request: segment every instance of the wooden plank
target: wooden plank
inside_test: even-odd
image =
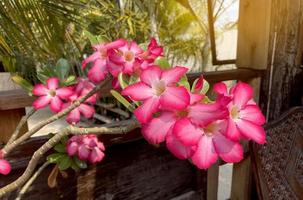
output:
[[[0,91],[0,110],[8,110],[22,108],[26,107],[31,105],[34,99],[34,97],[30,97],[23,89],[18,89],[14,90]]]
[[[218,162],[213,165],[207,170],[207,200],[217,200],[218,192],[218,190],[219,166]]]

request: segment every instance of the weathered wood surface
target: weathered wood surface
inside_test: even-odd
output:
[[[284,114],[277,120],[265,125],[265,128],[267,136],[265,145],[251,144],[253,162],[254,175],[257,185],[259,199],[269,200],[284,199],[303,199],[303,107],[295,107]]]
[[[68,180],[60,178],[59,184],[56,188],[52,189],[47,188],[47,177],[50,172],[50,167],[36,180],[26,196],[29,199],[75,199],[76,195],[82,199],[121,199],[125,200],[148,199],[170,199],[174,198],[179,199],[206,199],[204,187],[206,189],[206,171],[197,172],[196,168],[187,161],[182,161],[177,159],[168,152],[165,147],[155,147],[146,143],[143,139],[124,143],[107,147],[105,159],[96,167],[92,166],[88,169],[82,172],[77,176],[82,178],[77,180],[76,176],[70,171]],[[12,176],[0,176],[0,186],[16,178],[22,172],[22,168],[28,159],[21,161],[18,152],[10,157],[19,156],[14,158],[15,162],[19,162],[19,165],[15,165]],[[27,152],[32,150],[28,149],[29,142],[21,150]],[[33,150],[40,141],[32,141]],[[16,193],[11,193],[7,199],[14,199]],[[197,179],[197,173],[201,173],[199,179]],[[87,192],[87,188],[91,188],[93,191]],[[191,195],[186,194],[191,191]]]
[[[303,95],[302,84],[303,80],[302,65],[303,29],[302,23],[303,17],[303,0],[294,0],[290,1],[280,0],[272,0],[271,11],[271,17],[270,38],[268,62],[269,64],[273,59],[272,68],[272,81],[270,85],[270,67],[268,67],[266,79],[264,80],[262,90],[262,100],[261,105],[264,111],[269,110],[268,119],[270,120],[277,119],[282,113],[284,111],[288,110],[290,107],[301,104],[300,100]],[[292,104],[294,98],[298,98],[297,103],[296,104]],[[269,100],[269,108],[266,106]],[[295,94],[299,92],[302,94]]]

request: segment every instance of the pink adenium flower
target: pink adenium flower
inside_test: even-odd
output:
[[[155,38],[151,38],[151,40],[146,51],[141,54],[140,57],[141,59],[145,60],[150,63],[154,62],[156,58],[161,57],[159,56],[163,56],[163,47],[158,45],[158,44]]]
[[[120,39],[113,42],[105,44],[94,45],[93,47],[96,51],[82,62],[82,68],[84,69],[87,65],[88,63],[92,63],[92,67],[91,68],[88,72],[88,78],[92,81],[96,83],[102,82],[101,81],[105,78],[109,71],[115,74],[119,72],[115,72],[117,67],[114,63],[110,62],[109,57],[110,52],[114,49],[116,49],[125,45],[126,41],[122,39]]]
[[[151,120],[153,114],[158,111],[160,107],[166,109],[172,109],[181,110],[187,107],[189,103],[190,99],[188,92],[185,87],[177,87],[176,84],[187,71],[188,69],[184,67],[175,67],[168,70],[161,70],[161,68],[157,66],[152,66],[143,71],[140,76],[140,82],[131,85],[124,89],[122,92],[123,95],[130,96],[131,99],[137,101],[143,101],[143,104],[137,108],[134,112],[135,115],[140,122],[144,124]]]
[[[253,90],[251,86],[247,84],[242,82],[238,82],[234,87],[230,89],[229,93],[227,92],[227,88],[225,84],[221,82],[214,85],[214,91],[221,95],[232,97],[232,101],[228,104],[229,116],[227,129],[226,136],[231,139],[235,141],[239,141],[241,139],[251,139],[260,144],[265,144],[265,132],[262,126],[265,122],[265,118],[259,108],[252,99],[253,97]]]
[[[224,161],[232,163],[241,161],[243,158],[243,150],[240,144],[229,139],[225,136],[226,124],[224,120],[217,120],[203,126],[199,125],[194,125],[190,120],[185,118],[180,120],[179,122],[175,124],[173,131],[175,135],[184,145],[189,146],[196,146],[195,152],[193,154],[191,158],[193,163],[200,169],[207,169],[218,160],[218,156],[222,158]]]
[[[83,78],[78,78],[78,82],[75,88],[75,93],[79,94],[80,96],[84,96],[92,90],[95,86],[94,84],[87,79]],[[92,96],[88,98],[86,102],[89,102],[94,104],[96,102],[97,98],[97,94],[96,94],[92,95]]]
[[[85,102],[82,103],[77,107],[70,112],[67,116],[66,121],[71,124],[74,123],[78,123],[80,120],[81,115],[88,119],[92,117],[95,113],[95,111],[94,107],[90,104],[95,103],[96,99],[92,98],[88,98]],[[75,101],[81,97],[79,94],[75,93],[73,95],[68,98],[69,102],[65,104],[64,105],[65,108],[70,106]]]
[[[69,156],[78,156],[78,158],[85,161],[89,161],[91,163],[95,163],[99,162],[103,159],[105,155],[104,154],[105,148],[103,143],[99,141],[96,135],[90,134],[88,135],[84,135],[74,136],[69,139],[67,143],[66,150]]]
[[[62,100],[66,99],[73,94],[73,91],[71,87],[65,87],[59,88],[59,79],[54,77],[53,77],[46,80],[46,86],[42,84],[36,84],[33,89],[32,93],[36,96],[40,97],[33,102],[33,107],[37,110],[45,107],[49,104],[50,104],[50,108],[53,112],[57,112],[61,111],[63,105],[63,101]]]
[[[3,159],[0,159],[0,174],[4,175],[8,175],[10,173],[11,169],[11,167],[8,161]]]
[[[138,56],[143,53],[143,50],[138,46],[136,42],[132,41],[133,42],[129,42],[125,41],[123,46],[116,49],[116,50],[111,52],[110,56],[110,60],[118,65],[121,65],[123,73],[130,74],[130,75],[134,72],[134,68],[137,63],[139,62],[138,60]]]

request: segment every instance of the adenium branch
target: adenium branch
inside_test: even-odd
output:
[[[96,93],[102,88],[107,85],[111,78],[109,75],[106,79],[99,84],[93,89],[88,93],[72,103],[70,106],[64,109],[60,112],[39,123],[34,127],[19,138],[16,140],[10,143],[2,149],[3,154],[4,156],[8,154],[16,147],[27,139],[46,125],[51,123],[63,117],[69,113],[71,111],[77,107],[83,102]]]
[[[99,135],[104,134],[124,134],[141,126],[138,121],[134,119],[130,119],[132,120],[127,120],[111,124],[107,124],[107,126],[87,128],[81,128],[73,126],[69,126],[64,129],[60,132],[55,135],[40,147],[33,155],[24,173],[16,180],[10,184],[0,189],[0,197],[2,197],[6,194],[11,192],[22,186],[25,182],[29,180],[35,169],[37,165],[40,158],[48,151],[53,147],[65,136],[71,134],[76,135],[80,135],[91,134],[91,133]]]

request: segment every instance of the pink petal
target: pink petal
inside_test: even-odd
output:
[[[95,110],[93,106],[90,106],[86,104],[82,103],[78,108],[81,114],[84,114],[82,115],[86,118],[90,118],[93,117],[93,116],[95,112]]]
[[[67,148],[66,149],[69,156],[73,156],[77,153],[78,149],[78,143],[76,142],[70,142],[67,146]]]
[[[113,76],[113,77],[117,77],[122,70],[123,68],[123,66],[119,64],[117,64],[113,62],[108,62],[108,68],[110,72]]]
[[[107,74],[106,61],[101,59],[97,59],[94,63],[92,67],[89,71],[88,73],[88,77],[92,82],[97,83],[98,83],[105,79],[105,77]]]
[[[56,90],[59,86],[59,79],[54,77],[47,79],[46,82],[47,88],[50,90]]]
[[[105,155],[104,154],[98,147],[94,147],[91,152],[89,157],[89,161],[94,164],[95,163],[99,162],[103,159]]]
[[[186,88],[184,87],[166,87],[166,89],[162,94],[160,97],[160,102],[163,109],[168,109],[170,110],[175,109],[180,110],[185,108],[189,105],[190,101],[190,97],[188,92]]]
[[[231,119],[231,118],[227,120],[227,125],[226,136],[230,139],[234,141],[239,141],[241,138],[241,134],[235,122]]]
[[[80,144],[78,151],[78,155],[79,159],[84,160],[88,160],[89,158],[90,151],[88,146],[84,144],[82,144],[81,146]]]
[[[0,159],[0,174],[7,175],[10,173],[11,169],[11,167],[8,161],[3,159]]]
[[[212,137],[211,137],[204,135],[203,135],[200,140],[199,142],[196,150],[192,157],[192,161],[198,168],[202,169],[206,169],[208,168],[217,161],[218,155],[215,150]]]
[[[219,133],[215,134],[214,135],[213,140],[216,151],[222,159],[226,162],[234,163],[237,162],[241,161],[243,158],[243,150],[242,146],[238,143],[231,140],[230,140],[223,135]]]
[[[40,97],[33,102],[33,106],[36,110],[46,107],[50,102],[51,101],[51,97],[47,96],[42,96]]]
[[[144,124],[151,120],[153,114],[158,111],[159,105],[159,98],[150,98],[146,100],[145,99],[144,103],[135,110],[134,113],[139,122]]]
[[[53,97],[52,96],[50,103],[50,108],[53,112],[57,112],[61,111],[63,104],[63,103],[59,97],[57,96]]]
[[[194,151],[194,147],[189,147],[184,145],[176,138],[172,132],[172,130],[171,128],[168,132],[166,139],[166,145],[169,151],[175,156],[179,159],[187,159],[191,157],[193,155]]]
[[[133,73],[134,69],[134,62],[127,62],[124,64],[123,73],[131,75]]]
[[[149,143],[154,144],[158,144],[164,141],[166,141],[165,140],[167,133],[176,120],[173,113],[168,112],[164,112],[159,116],[161,117],[154,118],[147,124],[143,126],[142,131],[142,133],[144,137]]]
[[[48,89],[42,84],[36,84],[33,89],[32,91],[33,95],[37,96],[41,96],[49,94],[48,93]]]
[[[265,122],[266,121],[264,116],[261,111],[257,105],[246,105],[244,109],[240,110],[240,112],[239,114],[241,119],[244,119],[258,125],[263,125]]]
[[[134,100],[136,101],[140,101],[145,100],[152,97],[153,96],[153,92],[151,87],[142,82],[140,82],[130,85],[127,87],[122,91],[122,95],[129,96]]]
[[[215,102],[217,103],[203,104],[197,104],[190,106],[190,108],[188,116],[191,120],[193,123],[198,124],[202,126],[205,126],[210,123],[216,120],[224,119],[228,117],[229,113],[226,107],[222,106],[220,102]]]
[[[126,43],[127,45],[127,41],[123,39],[119,39],[117,40],[116,40],[110,43],[105,44],[105,48],[110,49],[114,49],[119,48],[125,45]]]
[[[204,95],[198,94],[189,93],[190,97],[190,105],[200,102],[201,102],[204,97]]]
[[[151,66],[147,68],[148,69],[143,70],[140,76],[140,80],[148,85],[152,86],[155,83],[159,82],[161,75],[162,71],[161,71],[160,67],[156,66]]]
[[[203,85],[204,79],[202,74],[198,79],[195,80],[197,80],[195,86],[195,87],[193,91],[195,93],[200,93],[203,87]]]
[[[66,121],[71,124],[74,123],[78,123],[80,120],[80,112],[78,108],[76,108],[70,112],[67,116]]]
[[[181,67],[177,66],[170,69],[166,70],[162,72],[161,80],[163,80],[166,84],[167,85],[172,85],[176,83],[185,75],[188,70],[189,69],[185,67]]]
[[[100,52],[98,51],[95,52],[84,60],[82,63],[82,69],[84,69],[88,63],[94,62],[96,60],[101,58]]]
[[[200,129],[194,126],[188,118],[185,118],[178,120],[175,124],[173,128],[173,133],[184,145],[189,146],[197,145],[203,133]]]
[[[56,95],[63,99],[68,99],[68,97],[72,95],[74,92],[72,88],[70,87],[62,87],[64,88],[60,88],[56,90]]]
[[[252,87],[248,84],[242,82],[238,82],[233,91],[233,100],[234,104],[241,108],[246,105],[248,101],[252,99],[253,95],[253,91]]]
[[[240,131],[245,137],[253,140],[259,144],[264,144],[265,142],[265,133],[264,129],[260,126],[246,120],[242,119],[243,120],[238,120],[236,123]]]
[[[143,52],[143,50],[138,46],[136,42],[131,42],[130,45],[130,51],[134,52],[135,55],[137,55]]]
[[[227,90],[227,85],[226,87],[225,83],[221,82],[214,84],[213,89],[217,94],[221,94],[226,96],[228,95]]]

